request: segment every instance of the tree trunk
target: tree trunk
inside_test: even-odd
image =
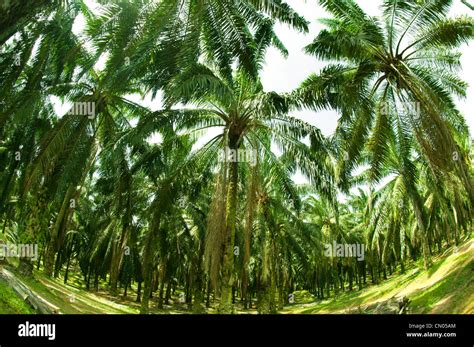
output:
[[[422,236],[422,247],[424,264],[424,268],[427,269],[431,266],[431,261],[430,256],[428,239],[427,230],[425,227],[423,210],[418,196],[414,196],[414,192],[411,195],[415,214],[417,221],[417,225],[419,229]]]
[[[163,309],[164,291],[164,290],[166,275],[167,261],[165,260],[162,265],[160,273],[159,295],[158,300],[158,309]]]
[[[70,266],[71,257],[69,254],[67,261],[65,272],[64,279],[64,284],[67,284],[69,274],[69,270]]]
[[[141,303],[140,314],[148,314],[149,310],[149,301],[152,290],[153,263],[153,245],[155,237],[155,231],[153,227],[150,229],[146,238],[143,265],[143,272],[144,286],[143,297]]]
[[[136,302],[140,303],[141,301],[141,295],[142,285],[142,281],[138,281],[137,294]]]
[[[54,259],[56,254],[57,242],[58,237],[64,220],[65,220],[70,207],[70,200],[74,192],[74,187],[70,186],[67,191],[64,198],[60,211],[57,217],[51,233],[47,248],[45,255],[44,264],[44,271],[47,276],[52,276],[54,268]]]
[[[238,174],[238,165],[237,161],[229,163],[230,168],[229,173],[230,177],[227,195],[226,218],[226,232],[225,251],[222,271],[221,296],[218,311],[219,313],[226,314],[233,313],[232,294],[232,289],[234,281],[234,249],[237,205],[237,196]],[[230,149],[237,151],[237,142],[235,139],[230,142]]]

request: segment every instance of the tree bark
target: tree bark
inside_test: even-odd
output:
[[[234,281],[234,253],[235,231],[237,208],[237,196],[238,174],[238,165],[237,160],[229,163],[230,168],[229,173],[230,177],[227,195],[226,218],[226,234],[225,251],[222,270],[221,291],[221,296],[218,311],[219,313],[226,314],[233,313],[232,294],[232,289]],[[237,151],[238,147],[236,138],[230,141],[230,149]]]
[[[51,233],[47,248],[45,255],[44,267],[44,271],[47,276],[52,276],[54,268],[54,259],[56,254],[57,242],[58,236],[62,226],[63,222],[66,218],[69,208],[70,200],[72,196],[74,191],[74,187],[70,186],[67,191],[64,198],[61,208],[57,217]]]

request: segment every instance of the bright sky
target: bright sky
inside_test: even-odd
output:
[[[271,48],[267,54],[266,65],[262,74],[262,80],[266,90],[271,90],[279,92],[290,92],[300,85],[311,73],[317,72],[326,64],[304,53],[303,48],[310,43],[323,27],[317,19],[329,17],[327,13],[318,5],[316,0],[292,0],[287,2],[298,12],[311,22],[309,34],[301,34],[284,25],[277,25],[276,30],[279,37],[289,50],[289,56],[286,60],[275,48]],[[471,64],[474,60],[474,46],[472,45],[463,47],[463,54],[462,61],[463,71],[460,76],[470,85],[466,100],[458,101],[458,106],[468,122],[472,136],[474,136],[474,68]],[[331,135],[336,127],[338,116],[335,111],[324,111],[318,112],[303,111],[295,113],[295,115],[316,126],[326,135]],[[368,15],[380,16],[379,5],[381,0],[356,0]],[[473,16],[472,11],[459,0],[454,0],[450,16],[467,15]]]

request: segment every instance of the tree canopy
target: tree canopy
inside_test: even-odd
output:
[[[292,301],[296,291],[306,290],[319,299],[379,282],[421,257],[427,269],[435,253],[471,234],[474,196],[472,156],[473,143],[463,114],[456,108],[456,98],[467,98],[467,83],[461,79],[461,48],[473,39],[473,19],[467,15],[449,19],[450,0],[380,0],[382,17],[371,17],[353,0],[318,0],[330,17],[319,20],[324,26],[304,52],[329,63],[290,93],[265,92],[260,77],[269,47],[276,47],[284,57],[289,53],[275,31],[275,23],[283,23],[300,32],[308,33],[310,14],[298,14],[283,0],[174,0],[98,1],[96,8],[81,0],[43,1],[11,0],[0,7],[0,243],[39,244],[39,257],[35,263],[27,257],[19,258],[18,271],[31,276],[35,267],[49,276],[63,276],[65,284],[75,274],[88,291],[104,288],[113,295],[134,293],[143,313],[149,313],[153,301],[160,310],[174,298],[186,303],[190,312],[234,313],[236,308],[274,314]],[[316,127],[293,116],[296,111],[303,109],[337,111],[340,117],[334,135],[326,136]],[[164,101],[158,111],[131,100],[134,94]],[[347,245],[351,253],[328,255],[328,248]],[[57,114],[58,102],[71,106],[65,114]],[[297,173],[305,177],[307,184],[297,184],[293,178]],[[85,23],[79,34],[76,26],[79,19]]]

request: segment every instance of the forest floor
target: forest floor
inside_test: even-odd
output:
[[[398,272],[392,274],[388,279],[377,285],[371,285],[359,291],[347,291],[327,300],[312,303],[291,305],[284,308],[280,313],[305,314],[337,314],[366,312],[367,307],[373,307],[393,299],[409,298],[411,301],[408,307],[410,313],[463,314],[474,314],[474,240],[471,239],[458,247],[450,247],[441,254],[433,258],[433,265],[426,272],[423,268],[421,260],[407,269],[403,275]]]
[[[367,286],[361,290],[346,291],[326,300],[315,300],[307,303],[310,293],[306,293],[305,304],[296,303],[287,306],[279,313],[286,314],[320,314],[371,313],[369,308],[388,301],[405,297],[410,298],[409,313],[430,313],[465,314],[474,313],[474,240],[471,239],[458,247],[447,248],[443,253],[433,258],[433,266],[427,271],[423,270],[421,261],[413,264],[406,269],[405,273],[395,272],[380,284]],[[139,303],[135,302],[135,292],[130,292],[128,296],[112,296],[104,289],[97,292],[86,291],[79,277],[72,277],[65,285],[61,279],[46,278],[40,271],[35,271],[34,278],[17,277],[34,293],[50,306],[54,312],[62,314],[135,314],[139,312]],[[4,282],[0,280],[0,314],[25,313],[33,313],[32,309],[14,293],[12,289]],[[187,313],[185,304],[181,304],[178,299],[173,298],[171,305],[165,306],[165,310],[157,310],[155,301],[151,301],[151,313],[172,314]],[[253,311],[238,311],[238,313],[257,313]],[[175,297],[180,295],[176,292]]]

